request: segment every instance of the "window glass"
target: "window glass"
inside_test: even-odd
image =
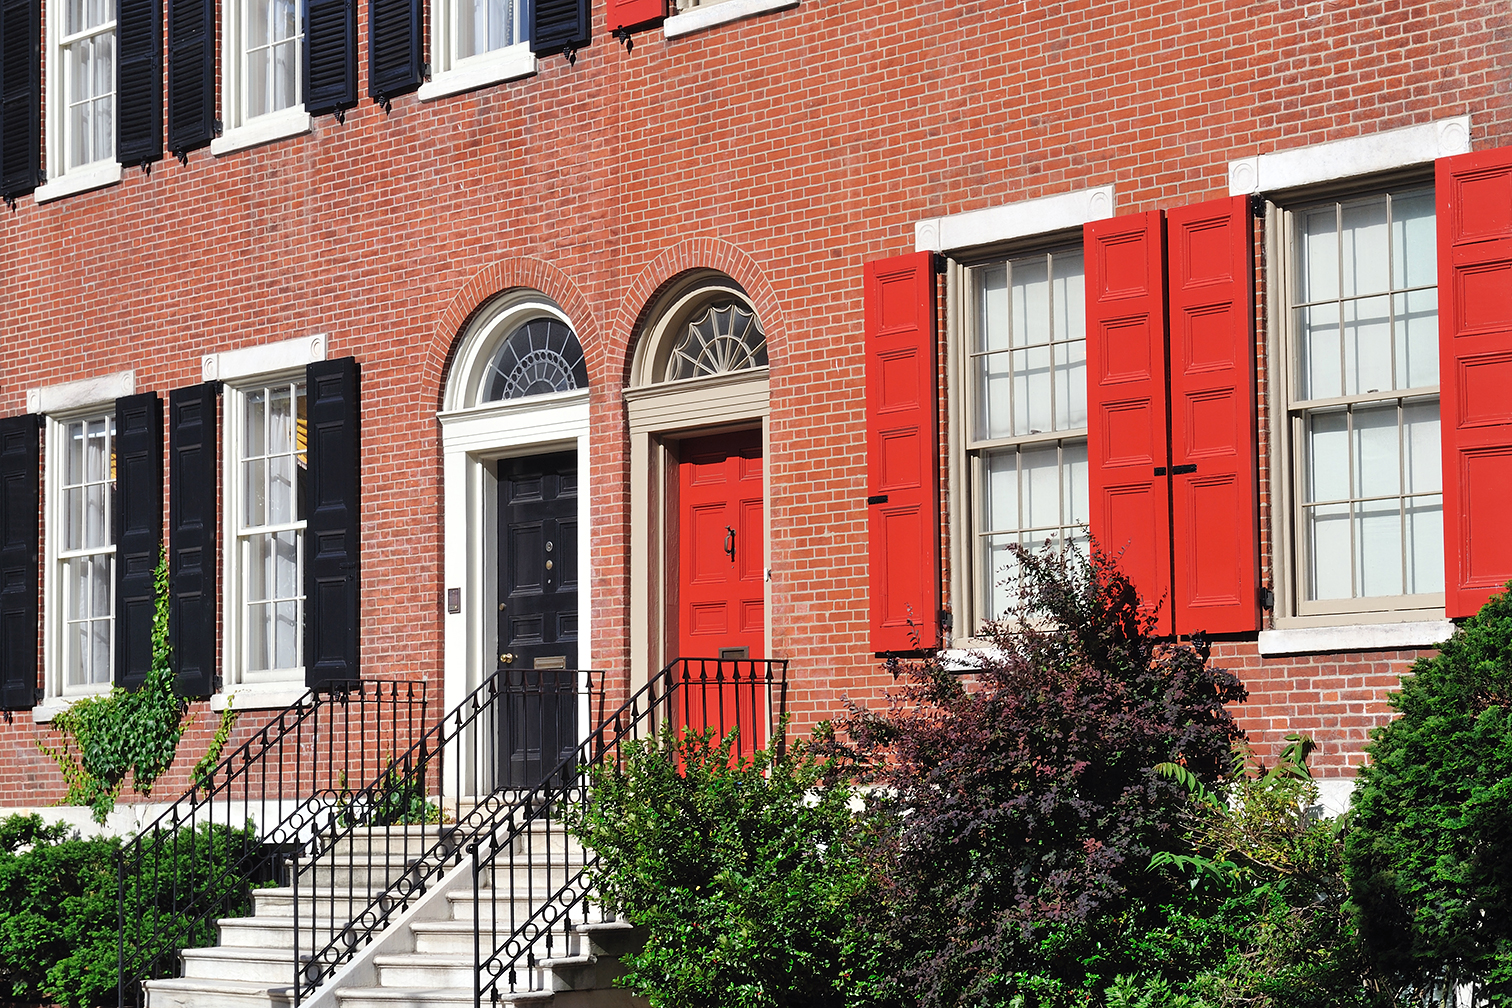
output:
[[[460,59],[504,48],[520,41],[523,37],[523,4],[515,0],[458,0],[456,11],[456,58]]]
[[[1082,251],[1074,247],[982,265],[971,270],[973,315],[967,353],[970,428],[969,465],[977,484],[973,491],[976,548],[972,557],[978,613],[985,618],[1001,618],[1009,608],[1016,569],[1012,545],[1036,549],[1048,543],[1085,550],[1088,494],[1086,362]]]
[[[115,0],[67,0],[62,6],[61,30],[59,39],[60,83],[62,91],[61,146],[64,171],[113,157],[115,136]]]
[[[1291,411],[1300,449],[1299,514],[1304,601],[1337,600],[1443,592],[1442,513],[1439,434],[1436,259],[1433,193],[1428,189],[1320,204],[1294,213],[1296,261],[1292,306],[1295,372]]]
[[[301,558],[305,523],[305,484],[307,465],[306,397],[302,382],[289,380],[241,390],[240,444],[237,463],[241,488],[240,514],[237,529],[241,584],[243,666],[247,673],[290,671],[302,668],[303,575]]]
[[[64,440],[62,477],[57,486],[62,527],[58,554],[62,591],[62,666],[64,687],[109,684],[112,680],[114,589],[114,565],[113,512],[115,501],[114,417],[101,415],[59,425]]]
[[[302,4],[297,0],[244,0],[244,71],[243,76],[244,118],[249,119],[298,105],[302,101],[300,65],[302,38]]]
[[[768,362],[765,334],[756,316],[739,305],[734,303],[714,306],[689,323],[673,348],[667,364],[664,380],[670,381],[721,374],[767,366]]]

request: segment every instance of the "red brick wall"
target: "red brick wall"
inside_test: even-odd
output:
[[[436,677],[440,671],[441,563],[437,405],[453,340],[467,317],[488,294],[517,283],[539,288],[568,309],[590,357],[596,667],[623,671],[628,651],[628,449],[621,395],[635,322],[656,287],[692,265],[723,268],[748,288],[772,339],[771,488],[774,652],[794,660],[793,704],[805,720],[833,714],[839,696],[867,694],[890,681],[867,653],[861,306],[862,262],[912,249],[914,220],[1113,182],[1122,213],[1222,196],[1229,159],[1471,113],[1477,149],[1512,144],[1512,12],[1498,0],[1433,3],[1040,2],[804,0],[802,6],[668,42],[656,31],[639,34],[631,52],[600,33],[573,65],[552,56],[534,77],[428,103],[404,96],[390,114],[364,103],[341,124],[323,116],[311,135],[217,158],[204,149],[100,191],[0,214],[0,412],[22,412],[24,388],[135,367],[139,390],[163,391],[199,380],[199,355],[311,333],[329,332],[331,356],[355,354],[364,366],[364,658],[383,675]],[[1403,655],[1245,661],[1254,696],[1245,722],[1269,740],[1296,728],[1328,734],[1321,757],[1333,773],[1359,764],[1359,744]],[[0,730],[0,801],[29,804],[52,795],[25,713]]]

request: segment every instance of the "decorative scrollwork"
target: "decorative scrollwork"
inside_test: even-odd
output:
[[[542,317],[525,322],[513,330],[500,346],[488,367],[482,401],[508,400],[587,387],[588,379],[585,357],[578,339],[569,327],[556,318]]]

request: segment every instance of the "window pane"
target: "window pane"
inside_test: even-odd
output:
[[[1054,280],[1052,291],[1054,314],[1054,338],[1058,340],[1083,339],[1085,332],[1085,303],[1083,255],[1080,251],[1058,253],[1053,256]]]
[[[247,392],[244,398],[244,407],[243,458],[257,457],[265,454],[266,393],[260,389]]]
[[[1013,265],[1011,299],[1012,345],[1019,347],[1043,344],[1050,341],[1049,289],[1048,264],[1042,256],[1031,259],[1015,261]]]
[[[1008,291],[1006,266],[995,266],[980,270],[977,275],[979,288],[979,315],[976,350],[989,351],[1006,349],[1010,344],[1011,321],[1009,315],[1010,300]]]
[[[1439,381],[1438,329],[1437,322],[1437,288],[1432,288],[1394,295],[1393,308],[1396,323],[1397,387],[1404,389],[1436,385]]]
[[[1051,352],[1049,347],[1044,345],[1013,351],[1006,355],[1014,372],[1014,380],[1012,390],[1014,406],[1013,434],[1040,433],[1053,430],[1053,385],[1051,371]]]
[[[1356,505],[1355,520],[1356,583],[1360,597],[1390,596],[1403,594],[1401,570],[1403,561],[1399,500],[1360,503]]]
[[[1442,498],[1436,495],[1417,498],[1408,498],[1406,510],[1406,553],[1408,582],[1405,591],[1412,593],[1436,593],[1444,591],[1444,568]]]
[[[298,604],[294,602],[284,602],[271,607],[273,614],[274,658],[277,668],[294,668],[300,664],[298,653]]]
[[[1436,245],[1434,196],[1431,191],[1395,197],[1391,202],[1392,233],[1393,287],[1397,289],[1408,287],[1430,286],[1436,283],[1437,250]]]
[[[1375,297],[1343,302],[1346,380],[1343,394],[1350,395],[1389,390],[1395,387],[1392,374],[1393,360],[1390,308],[1390,297]]]
[[[1409,493],[1437,492],[1442,488],[1441,442],[1438,404],[1433,402],[1416,402],[1403,405],[1403,469],[1406,482],[1405,491]]]
[[[1300,302],[1311,302],[1337,298],[1339,291],[1338,281],[1339,253],[1337,230],[1337,210],[1332,206],[1303,215],[1300,223]]]
[[[985,458],[986,482],[984,506],[986,530],[1016,529],[1020,527],[1018,499],[1018,453],[1013,451],[988,454]]]
[[[1348,499],[1350,495],[1348,452],[1348,416],[1342,411],[1309,414],[1305,447],[1307,454],[1307,500],[1312,501],[1331,501]]]
[[[272,549],[273,585],[277,597],[287,599],[300,595],[298,555],[299,532],[291,530],[276,534],[273,538]]]
[[[1300,309],[1298,321],[1301,352],[1300,371],[1300,398],[1304,400],[1330,398],[1343,394],[1343,351],[1340,328],[1339,307],[1335,302]]]
[[[1397,408],[1392,406],[1354,410],[1352,418],[1352,446],[1354,496],[1366,498],[1400,494],[1400,449]]]
[[[1349,508],[1346,503],[1304,509],[1304,533],[1309,561],[1309,597],[1315,599],[1329,599],[1350,598],[1353,594],[1351,575],[1353,568],[1350,535]]]
[[[244,508],[243,523],[244,527],[258,527],[268,524],[267,460],[257,459],[243,463],[244,493]]]
[[[1087,403],[1086,351],[1084,341],[1079,340],[1071,343],[1061,344],[1055,348],[1056,381],[1054,386],[1057,429],[1069,429],[1087,426],[1088,420]]]
[[[1022,496],[1024,511],[1022,527],[1029,529],[1041,529],[1058,528],[1062,523],[1060,499],[1061,479],[1058,466],[1059,446],[1052,446],[1023,450],[1020,453]]]
[[[1343,298],[1383,292],[1389,289],[1388,251],[1390,247],[1387,230],[1385,197],[1363,203],[1342,206],[1343,239],[1341,243]]]

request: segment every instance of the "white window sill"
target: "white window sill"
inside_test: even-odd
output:
[[[50,696],[32,709],[33,723],[49,723],[60,713],[67,710],[73,705],[81,700],[109,695],[111,685],[106,684],[91,692],[59,696]]]
[[[799,0],[720,0],[667,17],[663,23],[664,36],[669,39],[680,37],[752,16],[798,7]]]
[[[282,139],[310,133],[312,126],[312,118],[301,105],[260,116],[241,126],[230,129],[223,135],[212,140],[211,151],[214,156],[221,156]]]
[[[36,188],[34,192],[35,203],[40,204],[78,193],[92,190],[119,183],[122,177],[121,165],[113,160],[82,166]]]
[[[1444,642],[1454,632],[1454,625],[1446,620],[1420,621],[1338,626],[1321,626],[1261,631],[1258,636],[1258,651],[1263,656],[1273,656],[1330,652],[1391,650],[1436,647]]]
[[[538,62],[526,41],[500,49],[463,59],[453,68],[437,74],[432,80],[422,83],[418,91],[418,98],[424,102],[472,90],[493,84],[518,79],[536,74],[538,70]]]
[[[280,709],[285,708],[303,699],[309,692],[303,683],[284,682],[279,683],[242,684],[210,697],[210,707],[213,712],[222,712],[230,705],[235,711]]]

